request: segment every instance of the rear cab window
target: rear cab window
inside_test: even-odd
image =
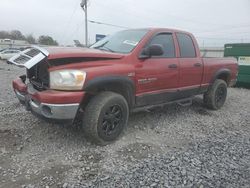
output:
[[[182,33],[176,33],[177,38],[179,46],[180,52],[180,57],[183,58],[195,58],[196,56],[196,52],[194,44],[192,39],[188,34]]]

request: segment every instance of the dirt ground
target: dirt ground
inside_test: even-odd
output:
[[[0,60],[0,169],[0,188],[23,187],[118,187],[117,181],[123,187],[179,187],[188,187],[188,182],[190,187],[212,186],[216,185],[224,187],[248,187],[250,182],[250,158],[250,115],[250,91],[245,89],[230,88],[228,92],[228,98],[224,107],[218,111],[207,110],[203,105],[201,97],[197,97],[191,106],[183,107],[176,105],[170,105],[162,108],[158,108],[148,112],[141,112],[131,115],[127,128],[119,140],[107,146],[98,146],[87,143],[79,127],[68,125],[48,123],[36,118],[19,103],[12,90],[11,81],[19,75],[25,72],[25,70],[8,64]],[[238,158],[233,162],[237,167],[227,167],[227,161],[232,157],[223,154],[221,157],[226,156],[221,162],[220,170],[226,176],[218,180],[218,184],[214,184],[217,176],[197,179],[197,174],[204,175],[204,169],[196,170],[193,179],[184,180],[186,176],[180,176],[170,181],[174,171],[166,175],[166,169],[162,169],[161,162],[153,163],[155,170],[162,179],[150,181],[151,175],[146,175],[148,179],[143,185],[143,179],[137,182],[133,175],[126,175],[135,171],[139,177],[144,171],[132,170],[138,165],[145,165],[154,161],[160,161],[165,164],[167,156],[174,157],[173,160],[178,159],[178,164],[183,164],[176,154],[190,151],[191,147],[193,158],[200,155],[199,148],[194,149],[199,142],[205,150],[216,145],[218,138],[223,140],[221,148],[228,148],[230,144],[230,152],[239,148],[242,155],[238,155],[238,149],[235,154]],[[212,161],[218,159],[212,157],[206,164],[206,168],[212,171],[217,168]],[[234,184],[230,183],[230,179],[237,175],[238,180]],[[238,174],[229,175],[232,168],[236,168]],[[232,143],[227,141],[228,136],[234,138]],[[214,156],[212,151],[208,155]],[[178,179],[182,184],[177,183]],[[225,149],[225,154],[229,152]],[[173,170],[172,166],[169,171]]]

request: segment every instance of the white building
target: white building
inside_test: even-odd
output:
[[[19,48],[26,47],[30,45],[27,41],[22,40],[18,40],[4,39],[0,39],[0,49],[9,48]]]

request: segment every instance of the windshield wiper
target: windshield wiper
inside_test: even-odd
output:
[[[111,49],[105,46],[109,41],[107,41],[101,45],[94,47],[92,48],[97,49],[108,51],[111,52],[116,52]]]
[[[110,41],[106,41],[106,42],[98,46],[92,48],[97,49],[98,49],[102,47],[108,43]]]
[[[108,51],[111,52],[116,52],[114,51],[109,48],[105,46],[103,46],[97,49]]]

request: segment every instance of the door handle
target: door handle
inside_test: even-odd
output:
[[[201,67],[203,65],[200,63],[196,63],[195,62],[194,67]]]
[[[168,67],[173,69],[177,68],[177,65],[175,64],[170,64]]]

